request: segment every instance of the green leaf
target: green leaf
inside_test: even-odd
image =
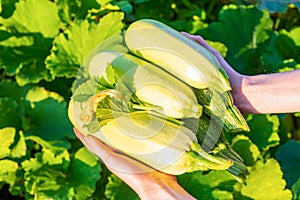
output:
[[[244,162],[247,166],[252,166],[256,161],[260,155],[260,152],[257,146],[251,142],[251,141],[247,136],[241,135],[237,135],[232,141],[232,148],[243,158]]]
[[[38,136],[26,136],[26,140],[30,140],[36,144],[41,146],[42,148],[42,155],[45,155],[42,160],[40,160],[38,161],[43,163],[54,164],[62,164],[63,162],[62,168],[64,168],[68,165],[70,158],[69,160],[69,155],[67,151],[65,146],[61,145],[56,145],[60,143],[58,141],[54,142],[50,141],[50,142],[45,140]],[[39,150],[37,155],[40,154],[41,154]]]
[[[121,10],[127,14],[131,14],[133,10],[133,8],[131,4],[127,1],[123,0],[116,2],[116,4]]]
[[[92,194],[95,189],[96,182],[100,176],[100,166],[96,159],[84,148],[79,149],[71,159],[71,163],[67,149],[58,154],[53,152],[48,148],[44,148],[41,153],[36,154],[36,157],[22,163],[22,165],[26,172],[25,175],[25,186],[28,193],[34,196],[35,199],[85,199]]]
[[[16,179],[17,179],[16,174],[16,172],[18,168],[18,163],[15,162],[10,160],[0,160],[0,183],[2,182],[9,183],[7,184],[13,185]]]
[[[74,188],[74,196],[78,199],[85,199],[93,193],[96,188],[96,183],[100,178],[101,167],[97,160],[95,156],[90,153],[85,147],[83,147],[77,151],[71,164],[70,169],[70,174],[69,187]]]
[[[38,102],[44,100],[48,98],[52,98],[55,99],[60,102],[63,101],[63,98],[58,94],[54,92],[48,91],[44,88],[36,86],[35,86],[28,90],[28,91],[25,97],[25,99],[31,102],[31,103]]]
[[[300,32],[300,27],[296,27],[294,28],[288,32],[285,32],[286,35],[292,39],[296,46],[300,47],[300,36],[299,38]]]
[[[19,85],[24,85],[28,83],[36,83],[43,79],[49,81],[53,79],[50,73],[45,67],[44,61],[50,50],[52,39],[45,38],[39,33],[33,33],[25,36],[13,36],[4,41],[0,42],[0,47],[3,49],[0,52],[0,63],[5,70],[6,74],[10,76],[16,75],[16,80]]]
[[[107,96],[98,102],[96,112],[98,126],[100,126],[100,127],[104,125],[111,120],[112,120],[124,114],[129,112],[129,109],[126,101],[122,101],[123,99],[112,98],[109,96]],[[143,112],[134,113],[130,113],[131,117],[138,116],[137,118],[141,118],[146,119],[150,116],[147,115],[149,114],[146,110],[146,112],[141,111]],[[142,123],[142,120],[138,120],[141,121]]]
[[[75,89],[73,94],[72,97],[73,100],[76,101],[80,102],[87,101],[89,98],[97,93],[97,83],[96,83],[91,79],[88,80],[81,84]]]
[[[136,3],[136,8],[135,12],[136,16],[137,19],[146,18],[151,18],[159,20],[165,20],[163,21],[170,20],[171,20],[173,15],[174,15],[174,12],[171,6],[171,4],[174,2],[171,0],[158,0],[154,1],[148,0],[149,1],[142,0],[137,2],[139,3],[137,5]]]
[[[109,199],[120,200],[138,200],[139,198],[137,194],[125,183],[113,174],[111,174],[108,178],[108,182],[106,186],[105,192],[105,196]]]
[[[56,3],[58,8],[58,13],[60,18],[62,22],[68,24],[77,19],[83,19],[87,16],[90,9],[96,9],[100,7],[96,0],[91,0],[87,1],[81,0],[58,0],[54,3]]]
[[[284,179],[281,178],[283,174],[278,163],[275,159],[270,159],[265,163],[257,162],[253,169],[251,170],[250,174],[247,178],[247,186],[242,184],[241,193],[245,196],[256,200],[275,199],[281,200],[282,199],[291,199],[292,195],[290,190],[285,189],[286,183]]]
[[[1,81],[0,82],[0,97],[7,97],[11,98],[19,104],[24,97],[28,91],[30,87],[28,85],[23,87],[17,86],[19,85],[15,82],[8,80],[3,80]]]
[[[21,1],[15,4],[16,8],[12,16],[7,19],[0,17],[0,24],[6,27],[16,29],[20,33],[40,33],[46,38],[51,38],[58,34],[59,28],[59,18],[58,18],[56,5],[50,1],[46,0],[27,0],[25,1]]]
[[[280,139],[278,135],[279,124],[279,120],[277,116],[278,115],[248,115],[246,118],[248,124],[250,128],[250,132],[249,133],[245,133],[259,149],[265,151],[269,149],[271,147],[273,147],[279,144]]]
[[[292,188],[293,196],[293,200],[295,200],[300,199],[300,178],[298,178],[298,180],[293,184]]]
[[[222,56],[222,57],[226,57],[227,52],[228,50],[226,46],[220,42],[207,41],[207,43],[219,52]]]
[[[66,175],[59,166],[53,166],[45,164],[39,163],[37,159],[35,160],[29,160],[31,162],[22,164],[22,165],[25,170],[25,186],[26,192],[32,195],[37,199],[67,199],[69,190],[65,183],[66,179]],[[31,165],[37,168],[35,169],[31,169],[27,168],[27,165]]]
[[[18,136],[19,136],[16,142],[11,148],[11,157],[16,158],[18,158],[26,155],[27,146],[26,145],[25,138],[22,132],[20,131]]]
[[[25,111],[26,115],[24,117],[23,122],[24,120],[23,126],[24,132],[26,136],[35,135],[49,141],[55,141],[62,142],[66,145],[70,144],[66,141],[66,137],[71,138],[75,138],[70,121],[69,120],[67,114],[66,101],[59,101],[55,99],[49,97],[41,101],[33,102],[25,107]]]
[[[18,110],[18,105],[15,100],[12,99],[7,97],[1,97],[0,100],[0,128],[9,127],[7,126],[18,128],[16,129],[20,128],[20,122],[21,124],[20,117]]]
[[[204,173],[200,171],[192,173],[188,173],[178,176],[178,181],[181,186],[188,192],[193,196],[198,199],[206,199],[213,200],[226,199],[228,200],[233,199],[233,193],[232,195],[234,184],[236,184],[236,180],[229,173],[225,171],[212,171],[208,173]]]
[[[262,61],[264,66],[267,73],[276,72],[283,70],[285,67],[289,67],[293,70],[295,68],[297,63],[293,60],[293,58],[298,59],[298,53],[297,48],[292,40],[282,31],[280,34],[275,33],[269,34],[270,38],[262,47],[260,50],[260,53],[262,57]]]
[[[300,141],[290,140],[278,148],[278,150],[276,153],[276,157],[278,160],[284,173],[284,177],[287,182],[287,188],[291,188],[293,184],[297,181],[300,176],[300,170],[299,172],[300,164]]]
[[[259,62],[260,58],[256,51],[259,45],[266,41],[269,37],[268,32],[272,30],[272,21],[267,11],[262,11],[253,6],[241,6],[229,5],[223,7],[219,14],[219,21],[210,23],[208,27],[199,31],[199,32],[206,39],[214,41],[218,41],[226,45],[228,49],[227,56],[226,58],[230,65],[234,67],[240,72],[246,74],[251,74],[263,72],[264,69],[260,67]]]
[[[0,16],[5,18],[9,18],[13,13],[15,9],[15,2],[18,2],[18,0],[1,0],[0,3]]]
[[[9,156],[11,152],[10,147],[14,142],[14,140],[16,132],[15,128],[9,127],[1,129],[0,130],[0,159]]]
[[[100,19],[100,23],[90,22],[87,20],[82,21],[78,21],[74,23],[63,33],[57,36],[54,41],[53,46],[51,53],[46,60],[46,66],[51,72],[54,76],[67,77],[75,77],[78,72],[79,68],[84,60],[93,49],[101,42],[108,38],[121,32],[123,25],[122,21],[124,17],[122,13],[117,12],[113,12],[106,15]]]

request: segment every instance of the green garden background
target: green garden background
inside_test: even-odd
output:
[[[138,198],[134,191],[112,174],[76,139],[67,115],[68,102],[72,94],[72,85],[79,69],[85,58],[94,47],[107,38],[123,31],[134,21],[143,18],[152,18],[163,22],[180,31],[201,35],[215,48],[219,50],[232,67],[241,73],[251,75],[300,69],[300,1],[241,0],[76,0],[0,0],[0,200],[19,199],[57,199],[133,200]],[[300,199],[300,113],[285,113],[281,114],[253,115],[245,116],[251,130],[248,134],[242,132],[229,135],[228,139],[233,148],[241,155],[249,168],[250,174],[247,178],[247,185],[240,184],[225,171],[202,171],[178,176],[179,183],[191,194],[198,199],[213,200],[249,199],[262,200],[276,199],[281,200]]]

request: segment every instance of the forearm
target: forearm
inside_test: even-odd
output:
[[[253,76],[242,76],[241,81],[241,85],[237,88],[233,88],[234,94],[235,103],[240,109],[244,113],[281,113],[300,112],[300,70],[295,70],[289,72],[270,74],[259,75]]]

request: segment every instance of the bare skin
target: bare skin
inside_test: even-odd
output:
[[[146,200],[157,199],[157,197],[161,197],[161,199],[188,200],[193,200],[194,198],[189,194],[179,185],[177,181],[176,176],[170,175],[154,170],[143,164],[122,154],[116,150],[104,144],[104,143],[92,136],[85,136],[81,134],[78,130],[74,129],[75,134],[78,138],[88,149],[90,151],[100,158],[110,171],[120,178],[132,188],[138,194],[141,199]],[[110,166],[118,166],[117,168]]]
[[[300,70],[282,73],[251,76],[246,76],[238,73],[227,63],[220,53],[207,44],[201,36],[195,36],[185,33],[181,33],[194,40],[212,52],[217,58],[229,76],[232,89],[232,93],[235,105],[239,108],[242,113],[251,113],[255,114],[264,113],[279,113],[300,112]],[[156,199],[158,198],[168,200],[185,200],[196,199],[189,194],[179,185],[175,176],[169,175],[155,170],[129,157],[106,145],[99,140],[92,136],[83,136],[78,130],[74,129],[76,135],[88,149],[101,159],[108,169],[131,187],[138,194],[141,199],[146,200]],[[118,166],[117,168],[112,166]]]
[[[207,44],[201,36],[195,36],[183,33],[186,36],[194,40],[212,52],[216,57],[229,76],[235,105],[244,113],[262,114],[273,113],[285,113],[300,112],[300,70],[296,70],[288,72],[250,76],[246,76],[238,73],[227,63],[220,53]]]

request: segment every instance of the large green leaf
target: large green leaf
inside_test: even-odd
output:
[[[285,189],[286,183],[282,176],[283,174],[278,163],[275,159],[270,159],[265,163],[257,162],[253,169],[250,171],[250,175],[247,179],[247,185],[243,185],[241,189],[241,194],[252,199],[259,200],[272,199],[277,200],[281,200],[283,199],[288,200],[292,198],[292,194],[290,190]]]
[[[11,155],[9,155],[13,158],[19,158],[26,155],[27,148],[25,140],[24,134],[20,131],[17,138],[14,140],[16,140],[14,144],[11,147]]]
[[[34,195],[36,199],[41,199],[39,198],[45,199],[49,197],[57,199],[61,199],[60,194],[62,189],[67,196],[69,188],[65,186],[66,176],[65,172],[70,160],[68,152],[66,150],[57,155],[50,150],[52,149],[43,149],[43,151],[39,153],[33,158],[29,160],[22,162],[22,166],[25,171],[25,186],[26,190],[29,194]],[[49,193],[52,196],[48,196]]]
[[[97,9],[100,7],[96,0],[88,0],[90,1],[82,0],[56,0],[55,3],[57,4],[59,17],[62,22],[68,24],[77,19],[83,19],[88,15],[88,11],[91,9]]]
[[[300,176],[297,181],[293,184],[292,188],[293,196],[293,200],[297,200],[300,199]]]
[[[59,155],[56,149],[45,141],[34,138],[35,141],[43,143],[43,149],[41,153],[36,154],[36,157],[23,162],[22,165],[26,172],[25,175],[25,186],[28,193],[34,196],[35,199],[79,199],[77,200],[85,199],[92,194],[95,189],[96,182],[100,177],[100,166],[96,159],[84,148],[79,149],[71,159],[68,151],[61,148]]]
[[[65,137],[71,138],[75,137],[72,130],[72,127],[67,115],[67,107],[66,102],[57,100],[50,97],[40,101],[29,104],[25,108],[25,113],[23,127],[25,135],[35,135],[49,141],[54,141],[61,142],[65,141],[66,146],[68,144]]]
[[[278,150],[276,154],[276,157],[279,161],[282,169],[284,173],[284,178],[286,179],[288,188],[291,188],[293,184],[297,181],[300,176],[300,170],[299,172],[300,166],[300,141],[290,140],[278,148]]]
[[[226,199],[228,200],[233,199],[233,188],[236,181],[228,172],[224,171],[212,171],[208,173],[204,173],[199,171],[199,172],[190,173],[184,174],[178,177],[178,181],[182,187],[197,199],[204,199],[215,200]]]
[[[44,79],[50,81],[52,78],[49,72],[45,67],[44,61],[47,55],[49,54],[52,40],[59,32],[59,19],[57,13],[57,9],[55,4],[47,0],[29,0],[16,3],[15,9],[11,17],[7,18],[0,17],[0,24],[6,28],[6,33],[1,31],[1,34],[10,34],[10,37],[0,43],[0,67],[4,68],[7,75],[11,76],[16,75],[16,79],[19,85],[24,85],[28,83],[36,83]]]
[[[224,44],[228,47],[227,58],[228,62],[240,72],[248,74],[253,74],[265,71],[260,65],[260,57],[256,51],[259,45],[264,42],[269,38],[268,32],[272,30],[272,21],[267,11],[263,11],[259,10],[255,7],[251,6],[240,6],[230,5],[223,7],[219,14],[219,21],[210,23],[207,28],[199,31],[199,33],[209,40],[222,42]]]
[[[287,67],[293,69],[295,68],[297,63],[292,59],[296,58],[294,59],[299,59],[298,57],[297,48],[291,39],[282,31],[280,34],[276,33],[269,34],[270,38],[259,50],[261,57],[262,64],[264,65],[265,71],[266,73],[270,73],[277,72]]]
[[[45,38],[39,33],[33,33],[27,35],[13,36],[1,42],[0,43],[1,50],[0,51],[0,67],[4,68],[7,75],[11,76],[16,75],[16,80],[19,85],[24,85],[28,83],[36,83],[43,79],[50,81],[52,78],[49,71],[45,67],[44,61],[47,55],[49,54],[52,40],[51,38]]]
[[[260,155],[260,152],[257,146],[251,142],[251,141],[247,136],[243,135],[238,135],[234,138],[233,139],[232,144],[232,148],[243,158],[244,162],[247,166],[252,166],[256,161]]]
[[[300,47],[300,27],[296,27],[294,28],[290,31],[289,32],[285,32],[285,34],[291,38],[295,44],[296,46]]]
[[[6,27],[17,30],[20,33],[41,33],[43,37],[47,38],[51,38],[58,34],[59,28],[59,20],[56,6],[53,2],[46,0],[28,0],[24,1],[16,2],[16,8],[12,16],[8,18],[4,18],[0,17],[0,24]]]
[[[10,146],[13,144],[14,140],[16,131],[14,128],[8,127],[6,128],[0,129],[0,159],[1,159],[11,154]]]
[[[117,177],[115,175],[111,174],[108,178],[108,182],[106,186],[105,193],[105,194],[108,199],[121,200],[138,200],[139,198],[135,192],[125,183]]]
[[[70,173],[70,177],[69,184],[73,189],[74,187],[74,197],[77,199],[84,199],[89,196],[91,196],[94,191],[96,187],[96,183],[100,178],[101,167],[97,160],[95,156],[94,156],[84,147],[82,147],[76,152],[74,157],[72,160],[69,173]]]
[[[20,0],[1,0],[0,3],[0,16],[5,18],[9,18],[13,13],[15,9],[15,2],[17,2]]]
[[[22,100],[30,88],[30,86],[28,85],[23,87],[17,86],[19,85],[15,82],[10,80],[5,80],[5,79],[1,81],[0,82],[0,97],[7,97],[11,98],[19,104],[20,104]]]
[[[0,100],[0,128],[9,127],[7,126],[18,128],[20,128],[20,122],[21,124],[20,117],[18,110],[18,105],[16,101],[8,97],[1,97]]]
[[[172,0],[160,0],[152,1],[154,0],[151,0],[147,1],[142,1],[144,2],[139,1],[137,5],[136,3],[136,17],[137,19],[146,18],[153,18],[159,20],[170,20],[174,16],[174,12],[171,6],[172,2]],[[161,9],[156,9],[159,8]]]
[[[16,174],[17,169],[19,164],[11,160],[5,159],[4,160],[0,160],[0,183],[3,182],[13,185],[16,179],[17,179]]]
[[[24,136],[21,131],[18,135],[16,132],[16,129],[12,127],[5,127],[7,128],[0,129],[0,159],[7,157],[18,158],[26,155],[26,145]]]
[[[74,23],[63,33],[57,36],[54,41],[53,47],[50,54],[46,60],[46,64],[47,68],[51,70],[52,75],[62,77],[75,77],[78,71],[84,60],[93,49],[101,42],[110,37],[120,33],[123,26],[122,19],[123,21],[123,13],[117,12],[113,12],[106,15],[100,19],[100,23],[96,23],[90,20],[78,21]]]
[[[248,124],[250,128],[250,132],[249,133],[245,133],[260,150],[267,150],[271,147],[273,147],[279,144],[280,139],[278,135],[279,124],[279,120],[277,116],[278,115],[248,115],[246,119]]]

